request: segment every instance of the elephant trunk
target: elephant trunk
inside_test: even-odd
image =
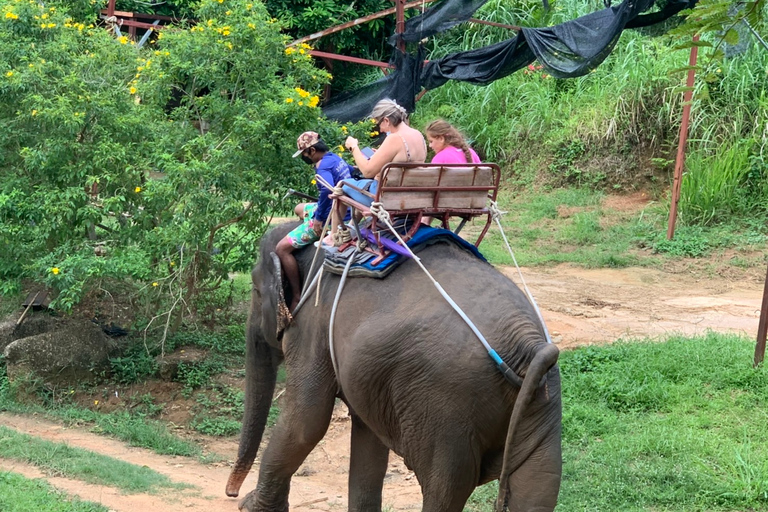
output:
[[[262,439],[273,398],[278,366],[281,360],[280,354],[266,343],[261,335],[259,327],[249,324],[248,342],[246,348],[246,382],[244,415],[243,419],[237,460],[230,474],[226,488],[226,494],[231,497],[237,497],[241,486],[252,466]]]
[[[542,470],[546,473],[556,478],[559,490],[561,460],[559,456],[560,444],[559,432],[560,424],[558,418],[555,438],[548,439],[549,446],[532,447],[527,454],[513,453],[516,447],[514,439],[516,431],[521,421],[525,416],[527,407],[532,401],[542,379],[557,362],[559,355],[557,347],[551,344],[547,344],[537,352],[527,369],[525,377],[515,403],[508,428],[499,483],[499,491],[494,512],[503,512],[510,504],[510,483],[512,474],[519,469],[527,473],[529,465],[532,471]],[[545,452],[558,452],[556,468],[542,468],[549,465],[549,456],[540,456]],[[540,507],[529,502],[526,507],[518,510],[553,510],[555,505]],[[541,495],[531,500],[537,503],[548,502],[547,496]],[[528,458],[532,456],[535,450],[538,464],[526,464]],[[559,393],[557,399],[558,415],[559,419]],[[559,392],[559,377],[557,386]],[[555,491],[555,501],[557,496],[557,491]],[[536,469],[532,466],[541,466]]]

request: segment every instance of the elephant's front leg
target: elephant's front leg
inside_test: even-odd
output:
[[[389,450],[359,417],[352,413],[352,426],[349,479],[349,512],[381,512],[383,481],[387,470]]]
[[[291,477],[295,473],[311,451],[322,438],[329,426],[335,399],[336,386],[332,368],[326,368],[322,365],[303,363],[299,365],[291,365],[287,357],[287,379],[283,405],[278,420],[261,461],[257,486],[239,504],[240,509],[252,512],[280,512],[287,511]],[[305,342],[309,345],[309,340],[299,340],[295,343]]]

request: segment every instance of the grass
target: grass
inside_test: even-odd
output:
[[[508,190],[501,193],[498,201],[501,209],[508,212],[502,217],[502,225],[519,264],[525,266],[549,265],[561,263],[569,263],[591,268],[638,266],[655,266],[667,260],[689,257],[705,257],[718,250],[729,248],[747,254],[764,250],[767,229],[760,216],[750,220],[736,220],[704,227],[678,224],[674,240],[666,241],[666,232],[668,211],[665,202],[650,202],[640,210],[618,211],[604,205],[605,193],[589,188],[568,187],[548,191],[522,192],[515,196]],[[481,251],[492,264],[509,265],[512,261],[500,232],[494,223],[481,246]],[[761,258],[753,259],[745,256],[739,262],[742,267],[763,263]],[[474,239],[478,231],[477,225],[466,229],[468,239]]]
[[[563,382],[563,479],[557,511],[697,511],[768,510],[768,432],[763,427],[768,421],[768,369],[751,367],[755,341],[732,335],[711,333],[697,338],[672,337],[664,342],[618,343],[602,347],[588,347],[562,353],[560,363]],[[466,509],[473,512],[491,511],[496,494],[495,483],[476,490]]]
[[[0,509],[4,512],[27,512],[32,510],[50,512],[108,512],[108,508],[98,504],[71,497],[58,491],[42,480],[32,480],[11,472],[0,472]]]
[[[114,487],[127,492],[138,493],[154,492],[159,488],[184,488],[184,485],[174,483],[167,477],[152,470],[145,466],[138,466],[82,449],[71,447],[65,444],[46,441],[0,426],[0,457],[16,460],[32,464],[50,473],[95,484]]]

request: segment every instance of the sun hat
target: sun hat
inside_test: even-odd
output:
[[[293,158],[298,157],[302,152],[311,147],[321,140],[319,134],[313,131],[308,131],[303,133],[298,137],[297,142],[298,151],[293,154]]]

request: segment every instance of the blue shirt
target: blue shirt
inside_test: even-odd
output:
[[[351,166],[337,155],[331,152],[327,152],[321,160],[315,172],[326,181],[334,186],[341,180],[351,178]],[[316,210],[313,219],[323,223],[328,219],[332,205],[332,201],[328,196],[332,193],[318,182],[317,186],[319,194],[318,206]]]

